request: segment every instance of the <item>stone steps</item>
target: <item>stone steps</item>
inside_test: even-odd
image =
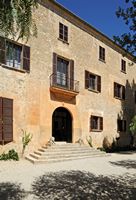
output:
[[[95,157],[107,156],[108,155],[104,152],[97,150],[86,145],[73,144],[69,144],[65,143],[67,144],[52,144],[54,145],[47,147],[49,146],[44,146],[39,149],[25,158],[35,164],[42,163],[49,163],[66,161],[80,159]]]

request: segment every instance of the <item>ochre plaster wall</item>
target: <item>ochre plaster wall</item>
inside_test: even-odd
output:
[[[46,143],[52,135],[52,115],[55,109],[59,107],[65,107],[71,113],[72,119],[73,142],[76,142],[81,137],[86,143],[86,139],[90,134],[93,139],[93,144],[95,147],[102,146],[103,139],[106,135],[112,143],[113,138],[117,138],[119,134],[117,131],[117,118],[119,114],[128,119],[127,126],[135,111],[136,107],[135,106],[133,96],[136,89],[135,81],[136,65],[130,66],[131,61],[105,44],[79,28],[60,16],[43,6],[39,5],[39,9],[34,12],[34,18],[35,18],[38,30],[38,38],[31,38],[28,43],[31,48],[31,64],[30,73],[23,73],[0,67],[0,86],[1,96],[13,99],[14,101],[14,142],[4,146],[1,146],[1,150],[13,147],[20,151],[22,147],[21,144],[22,129],[32,133],[33,137],[32,141],[27,149],[28,152],[33,150]],[[61,101],[56,99],[52,100],[50,90],[50,76],[53,72],[52,70],[53,52],[66,58],[74,60],[74,79],[79,81],[80,84],[79,93],[76,98],[76,103],[68,102],[64,100]],[[95,93],[85,89],[85,69],[101,76],[101,93]],[[89,119],[91,115],[103,116],[104,130],[101,132],[89,132]],[[126,102],[113,98],[113,92],[114,90],[113,85],[114,81],[125,86],[126,86]],[[59,35],[59,21],[67,26],[68,26],[69,40],[69,44],[64,43],[58,39]],[[99,61],[99,46],[104,47],[106,52],[106,63]],[[122,133],[120,145],[125,145],[129,144],[130,138],[128,132]],[[121,59],[126,60],[127,66],[127,74],[120,72],[121,65]]]

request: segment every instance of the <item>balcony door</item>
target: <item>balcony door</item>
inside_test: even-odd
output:
[[[73,90],[74,88],[74,61],[66,58],[66,59],[60,56],[55,53],[53,53],[53,74],[52,81],[53,85],[57,86],[58,87],[63,87],[65,89]]]
[[[69,62],[63,59],[58,57],[57,60],[57,84],[60,86],[64,87],[68,87],[68,70]]]

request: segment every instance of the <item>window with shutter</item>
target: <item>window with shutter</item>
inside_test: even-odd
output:
[[[101,92],[101,77],[97,75],[92,73],[85,70],[85,89],[89,89],[91,91],[97,92]]]
[[[99,47],[99,60],[106,62],[105,61],[105,48],[104,48],[100,46]]]
[[[4,64],[9,67],[13,69],[24,69],[24,70],[29,72],[30,70],[30,47],[29,47],[25,45],[20,44],[11,40],[0,37],[0,63]]]
[[[122,132],[126,132],[126,120],[124,120],[118,119],[117,122],[117,131]]]
[[[51,84],[56,85],[62,87],[64,87],[71,90],[77,89],[75,88],[76,86],[74,80],[74,60],[70,60],[66,58],[60,56],[55,53],[53,53],[53,72],[52,81],[53,83]]]
[[[122,59],[121,60],[121,71],[125,73],[126,73],[126,61]]]
[[[60,39],[64,42],[68,43],[68,27],[61,23],[59,23],[59,39]]]
[[[98,132],[103,130],[103,118],[98,116],[91,115],[90,120],[90,131],[98,131]]]
[[[125,86],[119,84],[114,82],[114,97],[120,99],[125,100]]]

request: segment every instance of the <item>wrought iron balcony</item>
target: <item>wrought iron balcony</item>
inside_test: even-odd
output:
[[[62,75],[60,74],[52,74],[50,77],[50,90],[53,92],[61,93],[70,95],[71,96],[76,96],[79,92],[79,81],[73,80],[67,77],[63,74]]]

